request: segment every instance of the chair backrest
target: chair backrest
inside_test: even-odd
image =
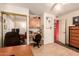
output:
[[[12,46],[19,45],[20,44],[19,35],[15,32],[8,32],[5,34],[4,45],[5,46]]]
[[[41,35],[40,34],[36,34],[35,39],[37,41],[41,41]]]

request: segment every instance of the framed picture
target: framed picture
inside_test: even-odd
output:
[[[50,17],[46,17],[46,27],[47,29],[51,29],[52,27],[52,18]]]
[[[75,16],[77,17],[73,17],[73,24],[77,26],[79,26],[79,16]]]

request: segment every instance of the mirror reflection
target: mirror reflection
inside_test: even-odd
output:
[[[2,31],[3,29],[2,34],[2,46],[4,47],[9,46],[13,46],[20,45],[27,44],[27,23],[26,16],[24,15],[17,14],[7,13],[3,13],[2,16],[2,21],[3,19],[2,26]]]

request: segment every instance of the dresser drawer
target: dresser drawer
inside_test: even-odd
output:
[[[79,41],[79,37],[70,37],[70,40],[74,40]]]
[[[73,36],[78,37],[79,37],[79,34],[75,33],[70,33],[70,37],[75,37]]]
[[[70,45],[75,47],[79,48],[79,42],[72,40],[70,40]]]
[[[74,39],[70,40],[70,44],[71,43],[79,44],[79,40],[72,40]]]
[[[74,40],[70,40],[70,45],[75,46],[73,47],[78,47],[79,49],[79,41]]]
[[[71,29],[79,29],[79,26],[70,26],[72,27],[68,27]]]
[[[79,33],[79,30],[70,30],[70,33]]]
[[[71,43],[70,45],[75,47],[78,48],[79,48],[79,44],[77,44]]]

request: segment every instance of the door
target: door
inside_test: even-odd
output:
[[[59,41],[64,44],[66,44],[66,20],[64,19],[60,19],[59,22]]]
[[[59,20],[55,20],[55,24],[53,25],[55,25],[54,34],[54,42],[58,42],[59,40]]]
[[[2,12],[1,14],[2,14],[1,18],[2,17],[1,21],[2,19],[2,37],[1,41],[2,43],[2,47],[4,47],[4,41],[6,33],[14,31],[18,33],[19,34],[20,42],[20,43],[25,44],[27,44],[27,24],[26,26],[27,22],[26,15],[17,14],[13,13]]]

